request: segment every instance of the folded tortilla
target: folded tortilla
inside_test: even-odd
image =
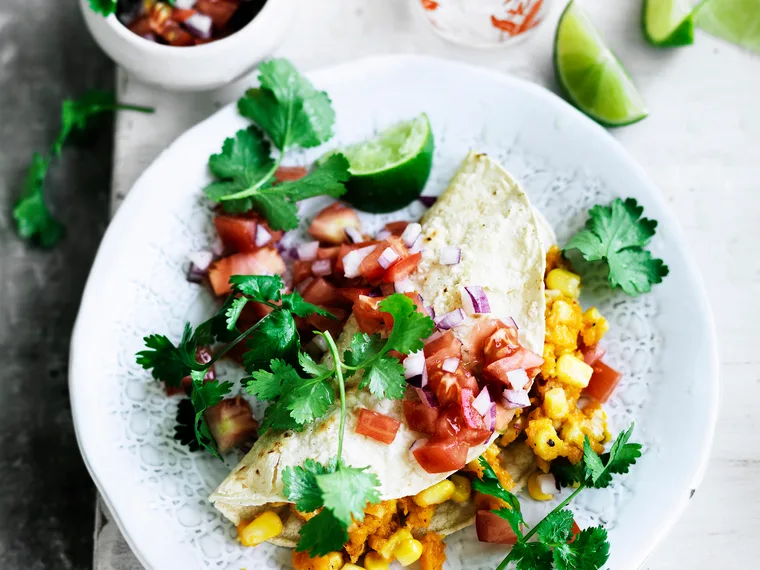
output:
[[[424,247],[423,257],[413,279],[417,290],[438,315],[462,307],[460,287],[479,284],[486,291],[491,309],[491,315],[470,317],[453,332],[465,341],[477,318],[497,317],[503,319],[513,318],[519,327],[520,342],[527,348],[541,355],[544,341],[544,298],[545,240],[550,243],[553,237],[547,224],[541,222],[521,187],[500,165],[485,155],[469,153],[447,189],[422,219]],[[303,521],[291,512],[283,492],[282,472],[286,467],[299,466],[308,458],[325,464],[336,455],[339,424],[338,406],[302,432],[265,432],[241,462],[210,497],[216,508],[235,524],[251,519],[265,509],[277,509],[284,522],[284,532],[270,542],[283,546],[295,547]],[[355,383],[347,389],[348,414],[343,449],[343,461],[352,466],[368,466],[381,481],[380,495],[383,500],[412,496],[448,477],[451,473],[428,474],[408,451],[421,434],[406,427],[402,401],[376,398],[366,390],[358,390]],[[360,408],[367,408],[399,420],[401,425],[394,441],[388,445],[355,433]],[[476,511],[472,502],[461,505],[450,501],[438,507],[430,529],[447,535],[473,522]],[[533,466],[532,452],[525,445],[513,445],[502,453],[501,461],[517,484],[521,484]],[[440,249],[447,245],[461,248],[461,262],[456,265],[443,265],[439,263]],[[356,320],[351,316],[337,342],[340,354],[347,348],[353,335],[359,331]],[[477,459],[499,434],[495,434],[488,442],[470,449],[467,461]]]

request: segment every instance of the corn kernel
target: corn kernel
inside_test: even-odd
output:
[[[384,559],[381,555],[375,552],[369,552],[365,557],[364,562],[364,566],[366,570],[388,570],[389,566],[389,561]]]
[[[444,480],[426,489],[415,495],[413,499],[416,504],[421,507],[426,507],[443,503],[452,498],[455,491],[455,484],[448,480]]]
[[[547,501],[552,499],[553,495],[544,493],[541,489],[541,477],[546,475],[539,471],[535,471],[529,476],[527,485],[530,496],[535,500],[540,501]]]
[[[549,390],[545,393],[543,405],[547,416],[553,419],[560,419],[566,416],[569,408],[565,392],[562,388],[558,387]]]
[[[455,474],[450,477],[451,482],[454,484],[454,491],[451,498],[456,502],[461,503],[466,502],[471,497],[471,482],[467,477]]]
[[[559,268],[555,268],[549,272],[546,278],[546,286],[550,289],[555,290],[559,290],[562,294],[570,297],[576,300],[580,295],[580,288],[581,280],[579,276],[567,270]]]
[[[340,569],[343,570],[365,570],[365,568],[351,563],[347,563]]]
[[[588,384],[593,373],[593,368],[572,354],[564,354],[557,359],[557,376],[560,381],[568,385],[580,388],[585,388]]]
[[[527,438],[527,442],[538,456],[547,461],[551,461],[562,455],[566,455],[566,445],[559,437],[555,429],[552,424],[552,419],[544,417],[530,421],[525,431]]]
[[[419,559],[422,555],[423,547],[420,541],[413,539],[407,540],[400,543],[393,553],[397,561],[404,567],[411,565]]]
[[[609,330],[609,322],[604,318],[596,307],[590,307],[583,315],[583,321],[584,329],[582,332],[582,337],[583,341],[586,346],[593,346],[597,344]]]
[[[266,511],[250,522],[242,524],[238,526],[238,537],[240,542],[245,546],[256,546],[281,534],[283,530],[283,526],[280,518],[274,511]]]
[[[398,530],[386,540],[383,546],[376,552],[386,560],[391,560],[394,554],[395,549],[400,543],[413,538],[411,533],[408,529],[404,528]]]

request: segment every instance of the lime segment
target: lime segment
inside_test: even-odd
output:
[[[760,0],[706,0],[696,11],[695,19],[698,27],[711,34],[754,51],[760,53]]]
[[[570,101],[577,107],[593,119],[606,126],[620,126],[630,124],[645,118],[647,113],[644,102],[622,65],[610,49],[606,47],[602,38],[585,13],[571,1],[560,18],[555,38],[554,51],[555,74],[560,85]]]
[[[643,6],[642,22],[644,34],[647,40],[655,46],[666,47],[690,45],[694,40],[693,8],[689,0],[645,0]]]
[[[414,201],[422,192],[431,170],[434,146],[433,134],[427,117],[424,113],[413,119],[398,123],[384,130],[372,139],[336,150],[345,155],[349,161],[351,177],[346,185],[347,192],[343,199],[356,207],[369,212],[378,213],[395,211]]]

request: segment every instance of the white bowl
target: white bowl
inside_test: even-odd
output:
[[[136,35],[121,23],[115,15],[105,17],[91,10],[88,0],[79,0],[86,24],[98,44],[116,63],[141,80],[170,90],[197,91],[216,89],[229,83],[247,73],[275,50],[293,21],[297,0],[268,0],[253,20],[241,30],[223,39],[194,47],[175,47],[158,44]]]

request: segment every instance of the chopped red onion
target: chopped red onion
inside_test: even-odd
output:
[[[378,260],[379,265],[385,270],[398,260],[400,256],[396,252],[393,248],[387,247],[381,254]]]
[[[432,319],[436,318],[435,317],[435,311],[433,307],[431,306],[423,306],[423,309],[428,316]]]
[[[389,238],[393,235],[389,230],[384,229],[379,231],[376,235],[376,239],[379,240],[385,240]]]
[[[256,228],[255,243],[257,247],[262,247],[271,241],[272,235],[264,228],[262,224],[258,224]]]
[[[216,258],[221,257],[224,253],[225,249],[223,243],[219,237],[217,237],[212,244],[211,249],[212,254]]]
[[[442,370],[452,373],[456,372],[459,366],[460,359],[455,357],[449,357],[444,360],[442,364]]]
[[[191,264],[196,269],[201,272],[206,272],[213,261],[214,257],[213,253],[208,250],[203,250],[194,252],[189,255],[188,258]]]
[[[472,405],[475,410],[483,416],[485,417],[493,404],[488,390],[485,386],[478,395],[473,401]]]
[[[522,408],[530,406],[530,399],[526,390],[514,390],[506,389],[504,392],[504,396],[506,400],[506,409],[513,409]]]
[[[199,13],[195,13],[184,20],[183,25],[190,33],[199,38],[204,39],[210,39],[212,34],[213,22],[212,18],[204,14]]]
[[[411,245],[409,250],[411,254],[416,254],[422,252],[423,248],[423,240],[421,235],[419,236],[418,236],[414,243]]]
[[[460,291],[463,307],[467,314],[482,314],[491,312],[489,301],[482,287],[478,286],[467,286],[461,288]]]
[[[440,249],[439,256],[439,260],[441,264],[446,265],[455,265],[461,262],[461,252],[460,248],[452,246],[447,246]]]
[[[420,196],[418,199],[422,204],[429,208],[433,206],[439,198],[436,196]]]
[[[483,414],[485,424],[487,429],[489,429],[493,433],[496,427],[497,414],[496,403],[491,403],[489,408],[485,414]]]
[[[401,235],[401,239],[407,247],[412,247],[419,237],[421,236],[422,228],[420,224],[415,222],[409,224]]]
[[[437,330],[427,338],[423,343],[427,344],[436,340],[442,336],[443,332],[439,330]]]
[[[297,251],[298,259],[302,261],[312,261],[316,259],[319,247],[319,242],[315,241],[311,241],[297,246]]]
[[[540,489],[543,494],[552,496],[558,493],[559,489],[556,479],[554,475],[550,473],[546,474],[541,474],[537,476],[536,480],[539,485]]]
[[[414,292],[416,288],[410,279],[407,278],[400,281],[395,282],[394,288],[397,293],[401,293]]]
[[[332,273],[331,260],[329,259],[323,259],[314,261],[311,266],[312,272],[315,276],[324,276],[328,275]]]
[[[358,229],[352,226],[347,226],[344,231],[349,239],[352,243],[360,243],[364,241],[364,237]]]
[[[524,369],[516,369],[507,373],[507,377],[511,385],[514,390],[524,390],[526,386],[530,381],[529,377]]]
[[[207,274],[207,271],[200,271],[195,265],[191,263],[188,268],[186,276],[186,280],[189,282],[198,284],[202,283]]]
[[[417,393],[419,398],[421,402],[432,408],[436,408],[440,407],[440,404],[430,388],[424,387],[426,388],[415,388],[415,392]]]
[[[426,371],[423,371],[423,373],[418,375],[413,376],[407,379],[407,383],[414,388],[419,389],[426,387],[428,382],[428,379]]]
[[[519,330],[519,328],[516,323],[512,317],[507,317],[509,318],[505,319],[505,324],[509,327]]]
[[[363,248],[351,251],[343,257],[343,261],[345,276],[349,278],[354,278],[360,275],[359,269],[362,262],[376,247],[374,244]]]
[[[465,315],[462,309],[456,309],[443,315],[435,320],[436,326],[440,329],[447,330],[455,327],[461,324],[465,320]]]
[[[196,0],[175,0],[174,5],[176,8],[186,10],[193,9],[196,3]]]
[[[328,347],[326,340],[322,336],[318,334],[313,338],[313,342],[318,348],[324,352],[327,351]]]
[[[425,367],[425,360],[424,351],[421,350],[416,352],[411,353],[404,359],[403,364],[405,371],[405,378],[409,379],[414,376],[421,375]]]
[[[296,285],[295,289],[298,293],[302,295],[305,291],[311,284],[314,280],[314,278],[312,277],[308,277]]]

